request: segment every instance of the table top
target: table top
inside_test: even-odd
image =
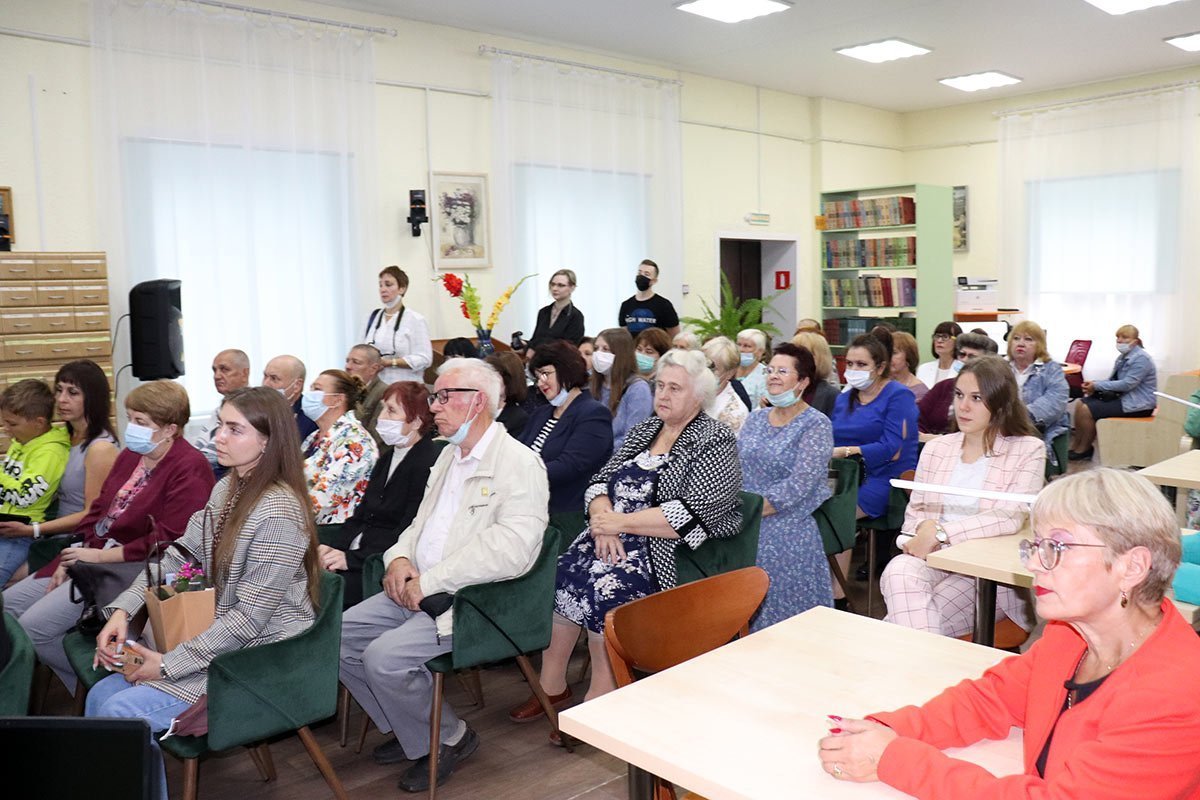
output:
[[[994,581],[1007,585],[1029,588],[1033,585],[1033,574],[1021,563],[1018,553],[1018,542],[1020,538],[1030,538],[1026,531],[1012,536],[1004,536],[973,539],[930,553],[926,560],[930,566],[955,573]],[[1200,606],[1172,599],[1176,607],[1193,628],[1200,622]],[[1181,529],[1182,535],[1199,535],[1193,531]]]
[[[820,769],[816,742],[828,732],[826,714],[855,717],[925,701],[964,678],[975,677],[1008,655],[1000,651],[820,606],[661,673],[560,713],[561,730],[712,800],[763,800],[787,797],[856,798],[902,798],[908,796],[881,783],[857,784],[837,781]],[[1014,728],[1006,740],[983,742],[947,753],[980,764],[997,775],[1021,773],[1021,732]]]
[[[1064,363],[1061,365],[1064,374],[1076,374],[1082,372],[1082,366],[1077,364],[1069,363]]]
[[[1174,487],[1200,489],[1200,450],[1190,450],[1182,454],[1165,460],[1156,464],[1138,470],[1138,474],[1145,477],[1155,484]]]

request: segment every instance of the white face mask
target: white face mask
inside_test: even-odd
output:
[[[1117,351],[1122,355],[1127,354],[1133,345],[1130,343],[1117,343],[1116,346]]]
[[[388,310],[392,310],[396,308],[403,300],[404,294],[398,294],[389,302],[385,302],[384,307]]]
[[[385,444],[395,447],[407,447],[410,443],[410,434],[405,432],[405,428],[409,423],[396,420],[380,419],[376,423],[376,431]]]
[[[612,367],[616,357],[613,353],[605,351],[595,351],[592,356],[592,364],[596,372],[602,375],[608,375]]]
[[[874,380],[871,372],[866,370],[846,370],[844,374],[847,383],[852,387],[861,391],[866,389],[871,386]]]

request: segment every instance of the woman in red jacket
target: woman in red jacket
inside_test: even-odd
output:
[[[863,782],[879,780],[919,798],[1061,798],[1165,800],[1200,799],[1200,640],[1164,593],[1181,558],[1181,543],[1174,513],[1157,489],[1135,474],[1099,468],[1057,481],[1042,491],[1032,510],[1036,539],[1022,546],[1022,558],[1034,574],[1038,614],[1049,621],[1041,638],[1026,653],[1005,660],[976,680],[962,682],[922,706],[873,715],[866,720],[843,720],[819,745],[823,768],[836,779]],[[1007,736],[1012,725],[1024,730],[1024,773],[998,778],[979,766],[947,756],[941,750]]]
[[[128,422],[125,433],[126,448],[119,453],[99,493],[75,531],[83,540],[65,549],[52,562],[5,592],[5,608],[16,615],[33,641],[39,660],[51,667],[72,693],[77,681],[63,648],[63,635],[78,621],[82,607],[71,602],[66,566],[73,562],[135,562],[145,560],[149,552],[182,536],[191,514],[204,506],[215,482],[207,459],[181,436],[191,410],[185,389],[173,381],[159,380],[134,387],[125,400]]]

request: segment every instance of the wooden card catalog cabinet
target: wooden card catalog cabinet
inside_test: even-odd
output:
[[[43,380],[52,386],[54,377],[62,363],[81,358],[93,360],[104,370],[112,384],[111,339],[106,258],[104,253],[60,253],[0,252],[0,391],[12,383],[29,378]],[[0,452],[7,450],[7,437],[0,436]]]

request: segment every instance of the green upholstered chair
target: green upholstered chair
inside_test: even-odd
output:
[[[0,669],[0,716],[24,716],[28,714],[35,659],[32,642],[15,617],[3,610],[3,597],[0,593],[0,625],[3,625],[11,644],[10,660]]]
[[[77,677],[77,685],[74,698],[73,715],[83,716],[87,694],[96,683],[111,674],[104,668],[92,668],[96,649],[96,639],[84,636],[75,629],[64,635],[63,644],[69,662]]]
[[[212,660],[208,672],[208,734],[200,737],[170,737],[161,743],[163,749],[185,760],[184,799],[195,800],[197,794],[199,757],[205,753],[244,745],[251,747],[251,753],[266,781],[276,776],[265,741],[286,732],[295,731],[336,797],[342,800],[348,796],[308,726],[333,715],[336,703],[342,611],[343,578],[323,571],[319,613],[312,627],[293,638],[223,654]]]
[[[868,578],[868,616],[873,616],[874,587],[877,569],[882,566],[880,562],[886,560],[892,541],[903,525],[908,502],[908,492],[891,487],[887,512],[882,516],[874,518],[866,518],[858,521],[858,528],[866,533],[868,544],[867,570]],[[905,480],[914,480],[915,470],[908,470],[899,477]],[[882,554],[877,549],[882,541]]]
[[[1052,478],[1065,474],[1068,467],[1069,432],[1065,432],[1052,439],[1051,446],[1057,462],[1057,467],[1047,458],[1045,470],[1045,478],[1048,483]]]
[[[44,537],[33,541],[30,546],[27,556],[27,562],[30,575],[39,570],[54,559],[60,551],[79,538],[76,534],[71,533]]]
[[[317,535],[319,543],[331,546],[331,544],[340,533],[343,525],[340,523],[334,524],[317,525]]]
[[[436,797],[438,763],[444,678],[447,673],[513,658],[542,707],[553,730],[558,731],[557,712],[546,697],[528,654],[543,651],[550,643],[554,602],[556,566],[561,533],[552,525],[544,533],[542,548],[534,565],[525,575],[508,580],[465,587],[454,596],[454,631],[452,651],[425,662],[434,679],[430,725],[430,800]],[[570,738],[564,737],[564,744],[571,748]]]
[[[847,579],[836,559],[836,555],[853,548],[857,535],[856,515],[859,478],[859,466],[856,460],[835,458],[830,461],[829,475],[834,482],[833,495],[818,507],[813,515],[821,535],[831,572],[849,602],[849,591]]]
[[[382,581],[385,574],[382,553],[374,553],[365,559],[362,572],[363,594],[364,600],[382,591]],[[345,747],[348,740],[349,712],[350,694],[344,686],[339,685],[337,714],[338,718],[340,746]],[[364,714],[358,745],[356,752],[361,752],[370,721],[368,717]]]
[[[694,550],[685,545],[676,546],[676,580],[679,585],[733,570],[756,565],[763,504],[763,498],[759,495],[741,491],[742,511],[742,523],[739,533],[731,537],[710,539]]]
[[[559,553],[564,552],[569,546],[587,526],[588,521],[586,511],[568,512],[551,513],[548,523],[560,531]]]

